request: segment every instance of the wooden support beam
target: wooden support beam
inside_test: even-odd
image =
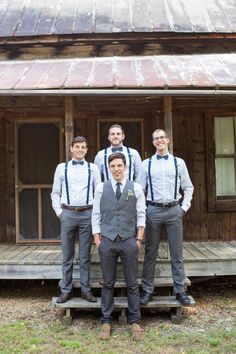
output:
[[[170,153],[173,153],[173,140],[172,121],[172,97],[170,96],[165,96],[164,99],[164,122],[165,130],[167,133],[169,137],[170,141],[169,145],[169,149]]]
[[[65,97],[65,146],[66,156],[66,160],[67,162],[70,158],[69,149],[70,144],[73,139],[74,135],[74,106],[73,97],[69,96],[67,97]]]

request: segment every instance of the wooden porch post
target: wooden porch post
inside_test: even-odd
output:
[[[66,96],[65,99],[65,146],[66,156],[66,160],[67,162],[70,158],[69,151],[69,146],[74,136],[74,106],[73,97],[69,96]]]
[[[169,151],[172,155],[173,151],[173,140],[172,121],[172,97],[170,96],[165,96],[164,99],[164,121],[165,131],[166,131],[168,135],[170,140],[169,147]]]

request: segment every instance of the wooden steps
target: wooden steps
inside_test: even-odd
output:
[[[65,303],[57,303],[57,297],[52,297],[52,304],[54,307],[67,309],[66,308],[82,309],[95,308],[101,308],[101,297],[97,298],[97,302],[89,303],[85,300],[79,297],[72,298]],[[175,296],[154,296],[152,301],[151,301],[146,305],[140,305],[140,308],[179,308],[183,307],[178,300],[175,299]],[[128,308],[127,301],[127,297],[114,297],[114,305],[116,309]],[[191,301],[190,306],[195,306],[195,302],[191,295],[189,297]]]
[[[151,309],[160,308],[167,308],[171,310],[170,312],[172,324],[173,323],[179,324],[181,321],[181,310],[182,306],[171,293],[171,287],[173,286],[173,282],[172,277],[161,277],[154,279],[154,283],[156,288],[168,288],[169,292],[169,296],[154,296],[152,301],[151,301],[146,305],[140,305],[141,309],[147,308]],[[52,297],[52,305],[56,308],[58,316],[62,318],[64,323],[71,324],[72,320],[72,310],[90,309],[101,308],[101,298],[99,297],[97,298],[97,302],[91,303],[79,297],[74,297],[69,300],[65,303],[57,303],[57,297]],[[120,296],[114,297],[114,308],[122,311],[118,322],[122,324],[127,323],[126,309],[128,308],[127,299],[125,296],[126,289],[126,285],[124,279],[118,279],[115,284],[115,288]],[[99,282],[99,279],[90,281],[91,286],[93,289],[98,288],[102,288],[102,278]],[[78,279],[74,279],[73,284],[73,288],[80,288],[80,283]],[[186,278],[185,281],[185,288],[191,285],[190,279]],[[194,306],[195,302],[193,298],[189,296],[191,302],[189,306]],[[141,284],[141,279],[138,279],[138,283]]]
[[[169,287],[173,286],[173,281],[172,277],[159,277],[154,279],[154,283],[155,287]],[[102,279],[100,280],[91,280],[90,282],[91,288],[102,288]],[[115,288],[125,288],[126,286],[125,281],[122,279],[117,279],[115,284]],[[73,282],[73,288],[80,288],[80,284],[79,279],[74,279]],[[191,285],[191,282],[189,278],[186,278],[184,283],[185,287],[187,287]],[[141,285],[141,279],[138,279],[138,284]]]

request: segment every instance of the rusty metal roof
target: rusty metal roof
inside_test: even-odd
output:
[[[77,59],[63,59],[43,60],[21,61],[0,61],[0,90],[25,90],[30,89],[34,90],[53,89],[72,89],[81,88],[85,89],[104,88],[111,89],[115,88],[120,89],[139,88],[183,88],[187,89],[196,88],[232,88],[236,86],[236,54],[210,54],[206,55],[173,55],[151,56],[117,57]]]
[[[101,33],[144,32],[181,32],[192,33],[196,32],[209,33],[236,33],[236,0],[67,0],[63,1],[57,0],[0,0],[0,37],[49,35],[58,34],[78,34]]]

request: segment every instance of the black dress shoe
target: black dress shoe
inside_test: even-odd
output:
[[[178,300],[181,304],[186,306],[190,305],[190,300],[186,293],[184,292],[180,292],[182,293],[177,293],[176,296],[176,300]]]
[[[57,300],[57,303],[64,303],[68,301],[71,297],[71,293],[70,292],[68,293],[61,293]]]
[[[86,293],[81,292],[81,298],[84,299],[89,302],[97,302],[97,298],[95,297],[94,296],[92,292],[93,291],[87,291],[89,292],[84,292]]]
[[[147,304],[153,299],[153,293],[151,293],[143,291],[143,293],[141,297],[140,298],[140,304],[146,305]]]

